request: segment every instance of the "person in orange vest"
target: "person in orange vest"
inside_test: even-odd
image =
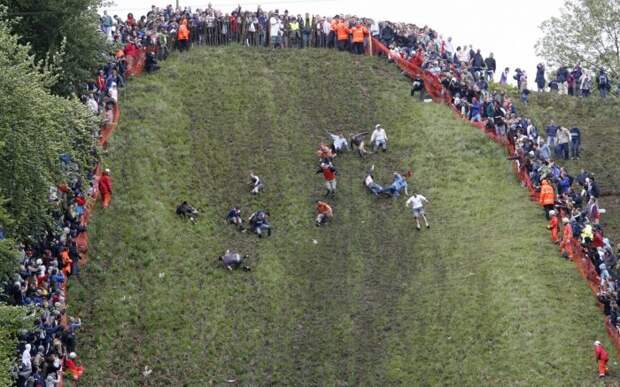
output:
[[[598,363],[598,367],[599,377],[602,378],[606,376],[608,372],[607,364],[609,359],[608,353],[605,350],[601,342],[597,340],[594,342],[595,354],[596,359]]]
[[[551,239],[554,243],[558,243],[559,241],[559,221],[557,213],[557,211],[553,210],[552,209],[549,213],[550,217],[549,223],[547,227],[551,232]]]
[[[364,52],[364,40],[369,34],[368,30],[359,20],[356,25],[352,30],[353,52],[361,56]]]
[[[330,22],[330,31],[327,38],[327,47],[329,48],[333,48],[335,47],[336,35],[337,27],[340,21],[340,19],[338,15],[336,15]]]
[[[185,50],[189,50],[190,33],[189,29],[187,25],[187,19],[183,18],[185,19],[182,19],[177,32],[177,39],[180,53],[181,52]]]
[[[347,25],[346,21],[342,20],[337,24],[336,28],[337,42],[337,46],[340,51],[348,50],[349,40],[349,36],[350,30]]]
[[[549,220],[550,216],[549,212],[553,209],[555,202],[555,192],[549,181],[546,179],[541,182],[541,189],[539,197],[539,203],[544,207],[546,219]]]
[[[72,259],[70,258],[68,249],[65,246],[59,254],[59,259],[60,257],[61,261],[62,270],[65,275],[65,276],[69,276],[71,274],[72,270]]]
[[[108,208],[110,204],[111,200],[112,190],[112,184],[110,176],[110,170],[106,169],[99,180],[98,188],[102,197],[102,204],[103,208]]]
[[[562,240],[560,245],[561,253],[564,258],[569,259],[573,257],[572,242],[573,236],[572,227],[569,218],[566,217],[562,219],[563,227],[562,236]]]
[[[331,207],[328,203],[318,200],[315,207],[317,214],[315,221],[317,227],[318,227],[326,223],[328,219],[333,218],[333,211]]]

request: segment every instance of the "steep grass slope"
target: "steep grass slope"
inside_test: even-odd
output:
[[[219,385],[232,378],[244,385],[467,385],[496,384],[545,385],[590,384],[596,381],[591,351],[592,339],[606,337],[593,297],[570,263],[562,261],[550,244],[540,211],[517,184],[501,150],[475,129],[455,119],[444,106],[418,103],[408,96],[408,83],[383,60],[319,50],[270,51],[231,47],[199,50],[169,59],[161,73],[133,81],[123,98],[123,117],[104,162],[112,169],[116,190],[111,209],[96,212],[92,226],[92,257],[79,282],[71,286],[72,308],[85,319],[79,347],[87,369],[84,385]],[[322,229],[313,225],[313,203],[323,192],[322,179],[317,175],[314,151],[326,128],[345,131],[367,129],[382,122],[391,138],[390,151],[361,160],[351,153],[338,158],[339,192],[333,201],[335,220]],[[403,199],[377,200],[366,193],[361,183],[366,168],[376,163],[378,181],[388,183],[394,170],[414,169],[413,186],[432,200],[428,210],[433,228],[417,232]],[[228,208],[240,204],[246,216],[260,207],[271,210],[274,236],[263,240],[236,231],[222,220]],[[224,271],[214,260],[227,247],[252,255],[252,273]],[[174,206],[185,198],[203,210],[200,221],[194,226],[175,217]],[[267,181],[265,194],[251,198],[245,185],[251,169]],[[144,366],[154,371],[145,377]]]

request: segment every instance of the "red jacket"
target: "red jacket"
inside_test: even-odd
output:
[[[99,191],[103,193],[112,193],[112,184],[111,179],[109,175],[103,174],[105,175],[102,175],[99,181]]]
[[[602,345],[597,345],[595,348],[595,355],[597,360],[601,360],[605,361],[608,360],[608,354],[605,350]]]
[[[325,180],[328,181],[332,181],[336,179],[336,172],[334,168],[330,166],[324,166],[326,167],[321,167],[321,169],[317,172],[322,172]]]

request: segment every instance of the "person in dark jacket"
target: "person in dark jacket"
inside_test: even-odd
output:
[[[218,257],[218,260],[222,262],[225,268],[231,271],[240,267],[245,271],[251,271],[250,267],[242,264],[248,257],[247,255],[242,256],[238,253],[233,251],[227,250],[223,255]]]
[[[576,127],[574,127],[570,129],[571,139],[571,155],[572,159],[579,159],[580,155],[581,136],[580,129]]]
[[[494,74],[496,70],[496,61],[492,52],[489,55],[485,60],[487,81],[492,81],[494,78]]]
[[[474,55],[472,59],[472,71],[474,72],[478,72],[482,70],[485,66],[485,62],[480,52],[479,48]]]
[[[568,79],[568,70],[566,66],[561,66],[557,71],[556,81],[557,81],[559,88],[560,94],[567,94],[567,83],[566,83]]]
[[[606,98],[611,87],[611,82],[610,84],[609,78],[606,72],[603,68],[601,68],[596,79],[598,88],[600,93],[601,98]]]
[[[543,64],[539,63],[537,66],[537,71],[535,81],[537,85],[538,89],[538,93],[544,91],[546,82],[545,77],[545,68]]]

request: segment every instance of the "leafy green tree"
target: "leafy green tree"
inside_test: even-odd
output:
[[[540,27],[544,35],[536,44],[536,53],[542,57],[552,66],[580,64],[588,68],[595,69],[603,67],[609,70],[614,74],[620,73],[620,0],[567,0],[559,17],[553,17],[543,22]]]
[[[0,304],[0,385],[5,386],[14,385],[10,374],[10,370],[15,361],[15,353],[17,345],[17,336],[20,329],[31,329],[34,323],[35,314],[32,309],[24,307],[16,307]]]
[[[2,17],[5,10],[0,6],[0,194],[6,198],[5,208],[14,221],[10,228],[11,233],[18,241],[42,235],[50,226],[50,206],[48,202],[48,188],[62,181],[63,177],[59,155],[66,154],[76,160],[84,172],[92,163],[94,145],[93,128],[97,128],[97,119],[77,99],[69,99],[51,94],[49,87],[57,83],[58,77],[35,63],[35,58],[29,53],[30,47],[19,42],[19,36],[12,32],[11,23]]]
[[[14,26],[14,31],[22,37],[22,43],[30,43],[37,60],[43,60],[56,57],[59,71],[53,90],[56,94],[67,95],[76,90],[79,83],[91,79],[94,73],[104,60],[103,54],[109,50],[105,37],[98,31],[99,19],[97,9],[101,4],[101,0],[0,0],[0,4],[7,5],[9,18],[18,18],[19,22]]]

